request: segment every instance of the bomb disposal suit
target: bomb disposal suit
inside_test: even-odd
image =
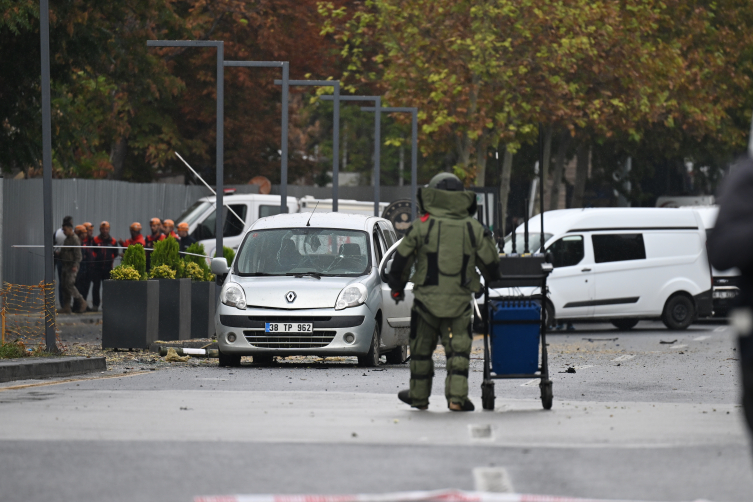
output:
[[[474,294],[482,289],[477,267],[488,282],[499,277],[499,253],[490,231],[472,216],[476,213],[476,193],[466,191],[458,178],[450,173],[442,173],[433,178],[427,187],[419,189],[417,196],[421,217],[413,222],[398,247],[389,274],[389,283],[394,301],[402,300],[404,287],[408,280],[414,283],[414,302],[411,314],[410,337],[410,390],[398,393],[400,399],[418,409],[427,409],[434,374],[432,355],[440,338],[445,350],[447,374],[445,381],[445,393],[449,408],[454,411],[471,411],[475,408],[468,398],[468,383],[469,359],[472,341],[472,318],[471,303]],[[416,268],[412,276],[408,278],[412,265]]]

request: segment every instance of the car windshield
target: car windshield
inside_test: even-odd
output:
[[[183,222],[187,223],[190,227],[200,216],[202,216],[209,207],[214,205],[207,201],[197,201],[186,210],[179,218],[174,221],[176,225]]]
[[[369,246],[368,233],[360,231],[323,228],[288,228],[251,231],[246,236],[235,261],[236,273],[241,276],[284,275],[308,274],[318,276],[361,276],[367,273],[371,264]]]
[[[528,250],[532,253],[538,252],[540,247],[540,233],[529,233],[528,239],[529,243]],[[525,249],[524,240],[525,236],[524,233],[516,233],[516,253],[523,254]],[[508,234],[505,238],[503,252],[506,254],[512,254],[512,234]],[[545,242],[549,240],[552,236],[552,234],[545,233],[544,238]]]

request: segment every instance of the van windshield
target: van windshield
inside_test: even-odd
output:
[[[538,252],[541,246],[540,241],[540,233],[529,233],[528,239],[529,243],[528,250],[532,253]],[[524,233],[516,233],[516,253],[523,254],[525,247],[524,241],[525,235]],[[512,246],[512,234],[508,234],[505,238],[503,252],[510,255],[513,251]],[[553,234],[544,233],[544,241],[546,242],[551,238]]]
[[[192,205],[177,219],[175,221],[176,226],[180,223],[184,222],[191,226],[199,217],[203,215],[210,206],[213,206],[213,204],[207,201],[197,201]]]
[[[320,228],[288,228],[252,231],[248,232],[235,261],[236,273],[241,276],[287,275],[306,274],[321,276],[361,276],[367,274],[371,265],[368,233],[361,231]]]

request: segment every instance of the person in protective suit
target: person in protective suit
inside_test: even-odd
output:
[[[468,380],[469,362],[472,340],[472,295],[482,289],[477,267],[488,282],[499,278],[499,252],[490,231],[472,216],[476,213],[476,194],[465,190],[461,181],[454,174],[442,173],[433,177],[428,186],[418,190],[417,198],[421,217],[412,223],[398,247],[388,277],[393,299],[398,302],[404,298],[404,290],[412,265],[416,268],[409,280],[414,283],[414,302],[411,313],[410,336],[410,389],[398,392],[399,399],[417,409],[424,410],[428,408],[434,371],[432,355],[440,338],[445,350],[447,374],[445,381],[445,395],[451,411],[473,411],[474,407],[468,396]]]

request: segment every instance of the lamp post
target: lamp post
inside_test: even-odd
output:
[[[417,107],[380,107],[381,112],[394,113],[412,113],[412,134],[411,167],[411,220],[416,219],[417,209],[416,205],[417,183]],[[362,107],[361,111],[374,112],[379,113],[377,107]]]
[[[289,62],[257,61],[225,61],[223,66],[233,67],[282,68],[282,114],[281,137],[281,188],[280,193],[281,197],[280,210],[280,214],[288,212],[287,201],[288,165],[288,125],[289,115],[288,111],[289,101]]]
[[[146,46],[153,47],[212,47],[217,49],[216,76],[216,129],[217,133],[216,146],[216,244],[215,256],[223,257],[223,210],[224,174],[223,170],[224,134],[224,43],[220,41],[200,41],[192,40],[184,41],[172,40],[148,40]]]
[[[333,212],[338,212],[339,180],[339,138],[340,128],[339,124],[340,114],[340,81],[306,80],[290,80],[287,84],[295,86],[308,86],[329,87],[333,87],[333,95],[330,99],[334,101],[333,120],[333,204],[332,208]],[[284,85],[282,80],[275,80],[275,85]]]
[[[49,28],[49,9],[48,0],[40,0],[40,24],[42,109],[43,165],[43,220],[44,242],[44,287],[42,291],[44,297],[45,321],[45,343],[47,352],[57,352],[55,322],[55,292],[53,287],[51,293],[48,289],[54,282],[53,239],[52,206],[52,177],[51,154],[51,104],[50,81]]]
[[[341,101],[374,101],[375,118],[374,131],[375,129],[374,142],[374,215],[379,217],[380,187],[380,169],[381,117],[381,96],[343,96],[338,98]],[[326,101],[333,100],[330,96],[322,96],[321,99]],[[339,122],[339,106],[337,108],[338,120]]]

